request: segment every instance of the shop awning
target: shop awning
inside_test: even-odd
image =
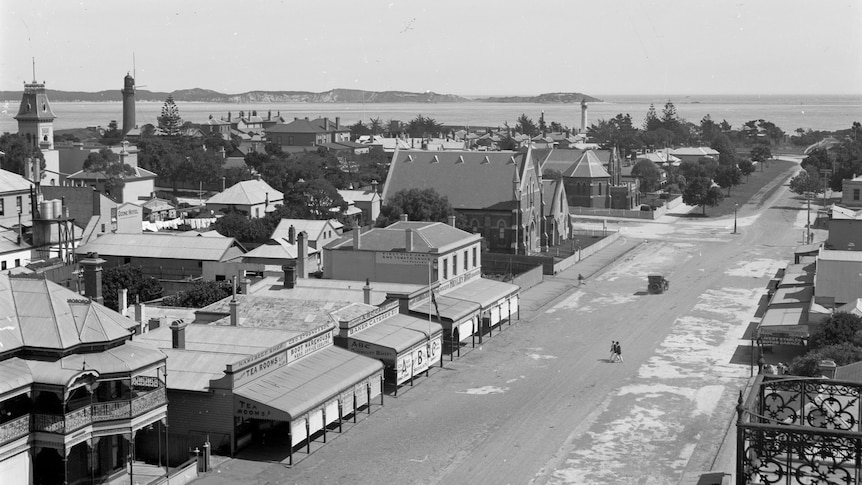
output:
[[[102,376],[114,374],[128,375],[158,365],[168,357],[151,343],[139,341],[128,341],[121,345],[101,352],[81,354],[72,354],[61,359],[61,367],[69,369],[95,369]]]
[[[309,355],[234,389],[234,415],[254,418],[289,422],[326,403],[346,390],[351,389],[357,384],[377,373],[382,372],[383,364],[377,360],[362,356],[338,347],[330,346]]]
[[[438,323],[407,315],[397,314],[377,324],[355,334],[349,338],[364,342],[385,351],[389,348],[388,357],[393,359],[398,355],[409,350],[417,345],[427,342],[429,338],[429,329],[432,337],[442,333],[442,327]]]
[[[770,308],[784,307],[788,307],[792,306],[801,308],[809,306],[810,302],[813,297],[813,287],[809,286],[798,286],[796,287],[783,287],[776,290],[772,299],[769,304]]]
[[[500,300],[515,294],[521,289],[516,285],[483,278],[479,278],[458,286],[446,292],[445,296],[474,302],[479,304],[483,310],[493,306]]]
[[[438,308],[440,317],[456,322],[478,312],[482,309],[479,304],[473,301],[463,300],[451,296],[441,295],[435,297],[437,304],[437,309],[430,303],[430,312],[436,319]],[[429,311],[429,298],[410,304],[410,311],[427,315]]]
[[[809,336],[809,328],[807,318],[807,311],[803,308],[769,308],[766,312],[758,327],[757,334],[764,345],[803,345],[802,339],[807,339]]]

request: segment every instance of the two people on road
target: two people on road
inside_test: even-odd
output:
[[[611,351],[609,359],[609,363],[613,363],[618,361],[623,363],[623,359],[621,355],[621,347],[619,341],[612,341]]]

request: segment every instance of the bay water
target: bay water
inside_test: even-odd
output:
[[[797,128],[830,131],[851,128],[853,121],[862,121],[862,95],[693,95],[681,96],[610,95],[598,97],[604,101],[588,104],[588,124],[613,118],[618,114],[630,114],[635,127],[641,127],[651,102],[660,116],[666,101],[673,102],[679,117],[696,124],[707,114],[717,123],[726,120],[734,128],[740,128],[746,121],[762,119],[773,123],[791,135]],[[342,125],[351,125],[359,121],[366,123],[378,117],[385,126],[391,119],[406,122],[420,115],[432,118],[440,124],[473,127],[502,127],[505,123],[514,128],[519,116],[525,114],[537,124],[543,113],[546,123],[557,122],[573,129],[580,128],[580,104],[494,103],[472,101],[463,103],[249,103],[245,104],[177,102],[182,120],[201,124],[211,116],[218,118],[255,111],[262,117],[279,114],[289,121],[295,118],[329,118],[333,123],[338,116]],[[53,124],[55,130],[96,126],[106,127],[112,119],[122,126],[122,102],[90,103],[55,103],[51,105],[57,117]],[[0,132],[17,132],[16,116],[20,101],[0,102]],[[136,121],[139,126],[149,123],[156,124],[163,102],[137,102],[136,107]]]

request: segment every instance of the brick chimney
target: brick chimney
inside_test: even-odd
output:
[[[102,266],[106,261],[98,257],[98,253],[89,253],[87,257],[79,262],[83,267],[85,297],[102,304],[104,303],[102,293]]]
[[[297,236],[297,278],[307,278],[308,274],[307,268],[308,248],[308,236],[305,231],[301,231]]]
[[[412,252],[414,248],[413,241],[413,230],[409,228],[405,230],[405,251],[408,252]]]
[[[364,287],[363,286],[363,291],[364,303],[370,305],[371,303],[371,291],[370,280],[366,278],[366,283]]]
[[[122,288],[118,290],[118,311],[121,315],[126,316],[128,305],[128,288]]]
[[[405,222],[408,221],[408,215],[406,214],[400,214],[399,219],[399,221]]]
[[[355,223],[352,229],[353,243],[353,250],[357,250],[361,249],[361,228],[357,225]]]
[[[336,116],[335,119],[335,128],[336,130],[340,128],[340,117]]]
[[[145,327],[148,321],[146,317],[146,305],[139,302],[135,304],[135,311],[134,320],[142,324],[142,327]]]
[[[294,288],[296,284],[296,268],[293,266],[283,265],[282,269],[284,273],[284,287],[290,289]]]
[[[288,242],[291,244],[296,244],[296,233],[295,226],[291,225],[288,230]]]
[[[185,329],[189,324],[182,319],[178,319],[173,321],[170,325],[171,334],[172,338],[172,349],[185,349]]]
[[[371,184],[372,190],[374,193],[378,193],[378,184],[377,180],[372,180]]]
[[[447,217],[448,223],[449,226],[455,227],[456,216],[455,215],[451,215]]]
[[[243,278],[241,281],[241,293],[247,296],[250,292],[251,280],[247,278]]]

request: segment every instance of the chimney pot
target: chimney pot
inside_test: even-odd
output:
[[[247,278],[243,278],[241,282],[241,293],[245,295],[248,295],[250,290],[251,280]]]
[[[408,221],[408,215],[406,214],[401,214],[399,217],[399,221],[405,222]]]
[[[451,215],[447,217],[448,223],[449,226],[455,227],[456,216],[455,215]]]
[[[185,349],[185,329],[189,324],[182,319],[178,319],[173,321],[170,326],[172,337],[172,349]]]
[[[295,267],[291,266],[283,265],[282,269],[284,273],[284,286],[289,289],[294,288],[296,283],[296,271]]]
[[[234,296],[229,303],[230,313],[230,325],[235,327],[238,326],[239,320],[238,309],[239,303]]]
[[[363,291],[364,303],[370,305],[371,303],[371,291],[370,280],[366,278],[366,283],[364,287],[363,286]]]

